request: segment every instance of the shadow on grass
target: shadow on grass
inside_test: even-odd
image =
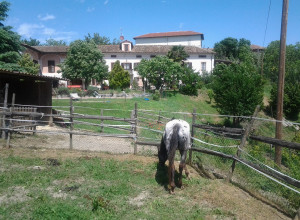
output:
[[[164,164],[164,165],[157,163],[157,171],[155,175],[156,182],[162,186],[164,186],[164,188],[167,192],[169,190],[168,187],[168,166]],[[179,184],[178,182],[179,178],[179,174],[176,169],[175,172],[175,176],[174,178],[175,184],[178,188]]]

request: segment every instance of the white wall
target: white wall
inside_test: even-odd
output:
[[[134,63],[138,63],[143,59],[150,59],[150,54],[139,54],[137,55],[142,55],[142,58],[136,58],[137,54],[133,53],[126,53],[128,54],[122,53],[114,53],[110,54],[105,54],[104,58],[108,67],[109,71],[111,71],[111,63],[115,63],[118,59],[121,63],[132,63],[132,67],[134,70]],[[192,63],[192,67],[193,69],[201,74],[204,72],[202,71],[201,70],[201,62],[205,62],[206,64],[206,71],[209,72],[213,71],[214,59],[213,55],[209,54],[206,55],[206,57],[199,57],[199,54],[193,54],[184,62],[190,62]],[[137,72],[133,70],[132,69],[133,77],[139,77],[138,72]],[[117,57],[112,59],[111,55],[117,55]]]
[[[136,41],[136,45],[176,45],[191,46],[195,46],[202,47],[202,44],[201,35],[196,35],[192,36],[183,36],[165,37],[147,38],[138,38],[134,41]]]

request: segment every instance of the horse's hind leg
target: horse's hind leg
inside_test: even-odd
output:
[[[182,188],[183,188],[182,183],[182,172],[184,168],[185,172],[185,173],[188,179],[189,172],[186,166],[186,162],[185,164],[186,159],[187,151],[180,151],[181,155],[181,160],[179,166],[179,187]]]
[[[175,169],[174,160],[173,163],[169,161],[168,173],[169,181],[169,188],[170,194],[174,194],[175,184],[174,180],[175,174]]]

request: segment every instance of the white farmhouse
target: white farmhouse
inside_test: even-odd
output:
[[[138,82],[139,86],[142,86],[142,81],[138,73],[134,69],[142,59],[150,59],[159,55],[166,55],[174,45],[182,45],[189,56],[185,62],[192,68],[200,74],[204,72],[211,72],[214,67],[214,53],[212,49],[201,48],[203,38],[203,34],[191,31],[180,31],[176,32],[169,32],[148,34],[135,37],[136,42],[135,46],[132,42],[126,40],[120,43],[120,45],[99,45],[98,48],[104,54],[104,58],[109,69],[110,72],[114,64],[118,59],[122,67],[130,73],[131,78],[131,82],[134,80]],[[26,53],[30,53],[35,62],[39,63],[41,67],[41,75],[61,77],[61,73],[58,73],[59,68],[57,65],[65,59],[68,47],[64,46],[32,46],[24,45],[27,49]],[[69,82],[73,85],[81,85],[80,79]],[[98,85],[98,81],[92,80],[91,85]]]

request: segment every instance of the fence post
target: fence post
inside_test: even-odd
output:
[[[161,122],[161,110],[159,110],[158,122],[156,123],[160,124]]]
[[[255,118],[257,115],[260,109],[260,105],[257,105],[254,113],[251,118],[250,122],[247,125],[244,133],[242,137],[241,142],[236,154],[238,158],[239,157],[240,157],[241,152],[240,148],[241,149],[245,146],[246,142],[247,139],[250,133],[250,132],[255,120]],[[235,167],[236,161],[234,160],[231,167],[231,170],[230,170],[226,180],[229,182],[231,181]]]
[[[5,96],[4,100],[3,111],[7,111],[7,108],[6,110],[7,106],[8,92],[9,85],[10,84],[6,83],[5,88]],[[6,135],[7,131],[5,130],[6,126],[6,117],[4,113],[3,117],[2,122],[3,131],[2,129],[2,139],[6,139]]]
[[[101,129],[100,131],[102,134],[103,130],[103,119],[101,119]],[[103,109],[101,109],[101,117],[103,117]]]
[[[135,103],[134,116],[135,123],[134,130],[135,137],[134,140],[134,153],[136,156],[137,152],[137,142],[136,144],[137,140],[137,103]]]
[[[193,146],[193,144],[194,140],[192,139],[194,136],[194,125],[196,121],[196,110],[194,107],[192,115],[193,116],[192,119],[192,123],[191,138],[192,136],[191,141],[191,146]],[[190,149],[189,152],[189,157],[188,164],[190,164],[191,166],[192,162],[192,149]]]
[[[14,108],[15,100],[15,93],[13,93],[12,98],[12,104],[10,108],[10,113],[12,113]],[[8,149],[10,145],[10,141],[11,133],[13,132],[9,131],[8,132],[7,140],[6,145],[6,146]],[[11,120],[9,120],[8,128],[12,127],[11,126]],[[12,114],[10,117],[12,118]]]
[[[73,125],[73,116],[72,118],[73,112],[73,108],[72,97],[70,97],[70,145],[69,147],[72,151],[73,147],[73,141],[72,137]]]

